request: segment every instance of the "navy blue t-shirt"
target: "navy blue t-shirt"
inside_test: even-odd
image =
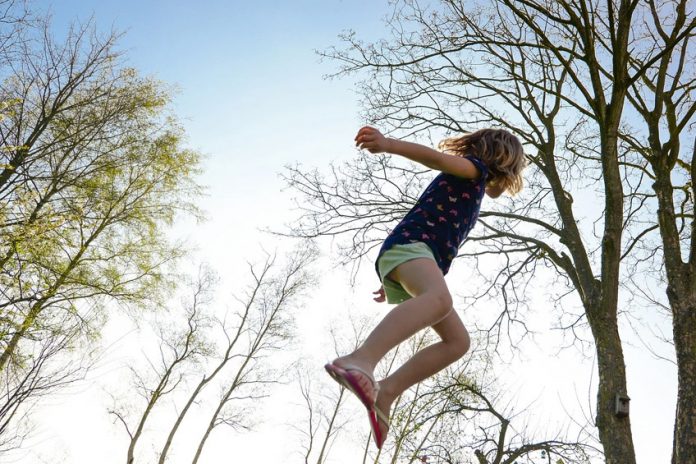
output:
[[[488,175],[488,168],[480,159],[472,156],[468,157],[481,172],[478,179],[468,179],[441,172],[428,186],[413,207],[387,237],[379,252],[379,256],[396,244],[407,244],[417,242],[426,243],[430,248],[443,274],[447,274],[452,261],[456,256],[460,247],[477,221],[485,188],[486,179]]]

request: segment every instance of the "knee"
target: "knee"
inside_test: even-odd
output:
[[[450,347],[452,355],[456,360],[462,357],[467,353],[470,348],[471,343],[469,334],[466,328],[462,327],[461,333],[455,338],[449,341],[448,344]]]
[[[442,319],[448,315],[452,311],[453,305],[452,297],[449,292],[445,290],[435,293],[431,297],[432,301],[431,304],[434,310],[437,315],[438,319]]]

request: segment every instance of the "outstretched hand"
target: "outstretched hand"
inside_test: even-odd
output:
[[[383,287],[380,287],[377,291],[373,292],[373,295],[378,295],[377,297],[373,298],[373,300],[379,303],[385,302],[386,301],[385,292]]]
[[[365,149],[372,153],[379,153],[386,152],[388,147],[389,142],[387,138],[378,130],[369,126],[363,126],[358,132],[355,138],[356,146],[361,149]]]

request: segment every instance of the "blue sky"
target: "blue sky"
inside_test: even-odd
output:
[[[351,140],[362,122],[353,78],[326,80],[323,76],[336,70],[336,63],[320,62],[314,50],[339,44],[338,33],[351,28],[366,42],[385,37],[382,19],[389,9],[387,0],[243,1],[80,0],[32,1],[35,10],[52,9],[55,29],[59,34],[75,17],[85,20],[93,16],[100,31],[115,29],[126,33],[119,45],[125,51],[128,64],[177,88],[174,107],[188,135],[189,145],[207,155],[201,183],[208,186],[208,195],[200,202],[209,219],[203,224],[181,224],[175,233],[185,236],[192,247],[198,248],[198,258],[211,264],[229,284],[238,277],[236,268],[262,246],[271,249],[279,244],[258,230],[293,218],[290,200],[278,175],[285,164],[299,162],[308,166],[324,168],[330,163],[357,155]],[[637,356],[629,347],[629,385],[636,387],[631,394],[644,409],[637,409],[633,424],[637,446],[646,462],[668,462],[671,426],[664,400],[651,402],[649,398],[672,397],[673,378],[660,374],[662,366]],[[79,435],[72,444],[67,433],[56,438],[46,430],[42,436],[48,450],[67,446],[66,462],[121,462],[123,448],[109,443],[91,449]],[[540,358],[536,366],[527,366],[526,379],[536,379],[542,386],[512,382],[521,389],[528,388],[532,399],[544,395],[551,401],[560,399],[555,385],[571,382],[572,373],[549,376],[549,359]],[[336,273],[324,281],[318,294],[332,301],[347,301],[336,308],[338,319],[346,318],[345,308],[356,298],[346,286],[347,276]],[[121,433],[104,419],[105,409],[96,399],[86,416],[74,425],[73,435],[84,433],[98,423],[114,437]],[[365,287],[357,286],[356,294],[374,289],[374,275],[368,265],[364,273]],[[567,386],[588,403],[595,396],[582,384]],[[63,405],[55,405],[57,411],[69,411],[75,404],[68,401]],[[650,449],[654,440],[662,444],[657,451]],[[375,309],[359,297],[367,312]],[[268,456],[261,464],[279,462]],[[257,438],[250,438],[248,443],[264,443]],[[572,404],[576,398],[571,396],[564,400]],[[319,295],[313,304],[322,305]],[[506,368],[524,370],[517,365]]]
[[[236,244],[252,246],[262,240],[257,230],[288,217],[289,198],[280,192],[283,186],[278,176],[284,165],[296,162],[316,166],[355,155],[352,141],[355,131],[364,122],[359,120],[358,98],[351,79],[327,80],[323,76],[336,70],[336,63],[321,62],[315,51],[339,44],[338,35],[342,30],[353,29],[366,39],[378,37],[383,28],[381,20],[388,10],[386,2],[328,0],[281,2],[275,1],[233,2],[217,0],[201,2],[180,1],[40,1],[34,4],[38,8],[53,11],[56,32],[63,30],[77,17],[84,21],[93,16],[100,31],[112,29],[126,32],[120,44],[130,65],[177,88],[174,109],[186,128],[190,146],[206,154],[205,173],[200,181],[210,189],[203,205],[211,220],[195,230],[194,242],[219,249],[220,230],[233,231]],[[216,266],[220,254],[212,251],[210,258]],[[264,203],[263,214],[254,206]]]

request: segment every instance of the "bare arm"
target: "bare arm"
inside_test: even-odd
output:
[[[420,144],[385,137],[376,129],[367,126],[360,129],[355,138],[356,145],[373,153],[387,152],[399,155],[424,165],[427,167],[464,178],[475,179],[481,175],[478,169],[469,159],[449,155]]]

